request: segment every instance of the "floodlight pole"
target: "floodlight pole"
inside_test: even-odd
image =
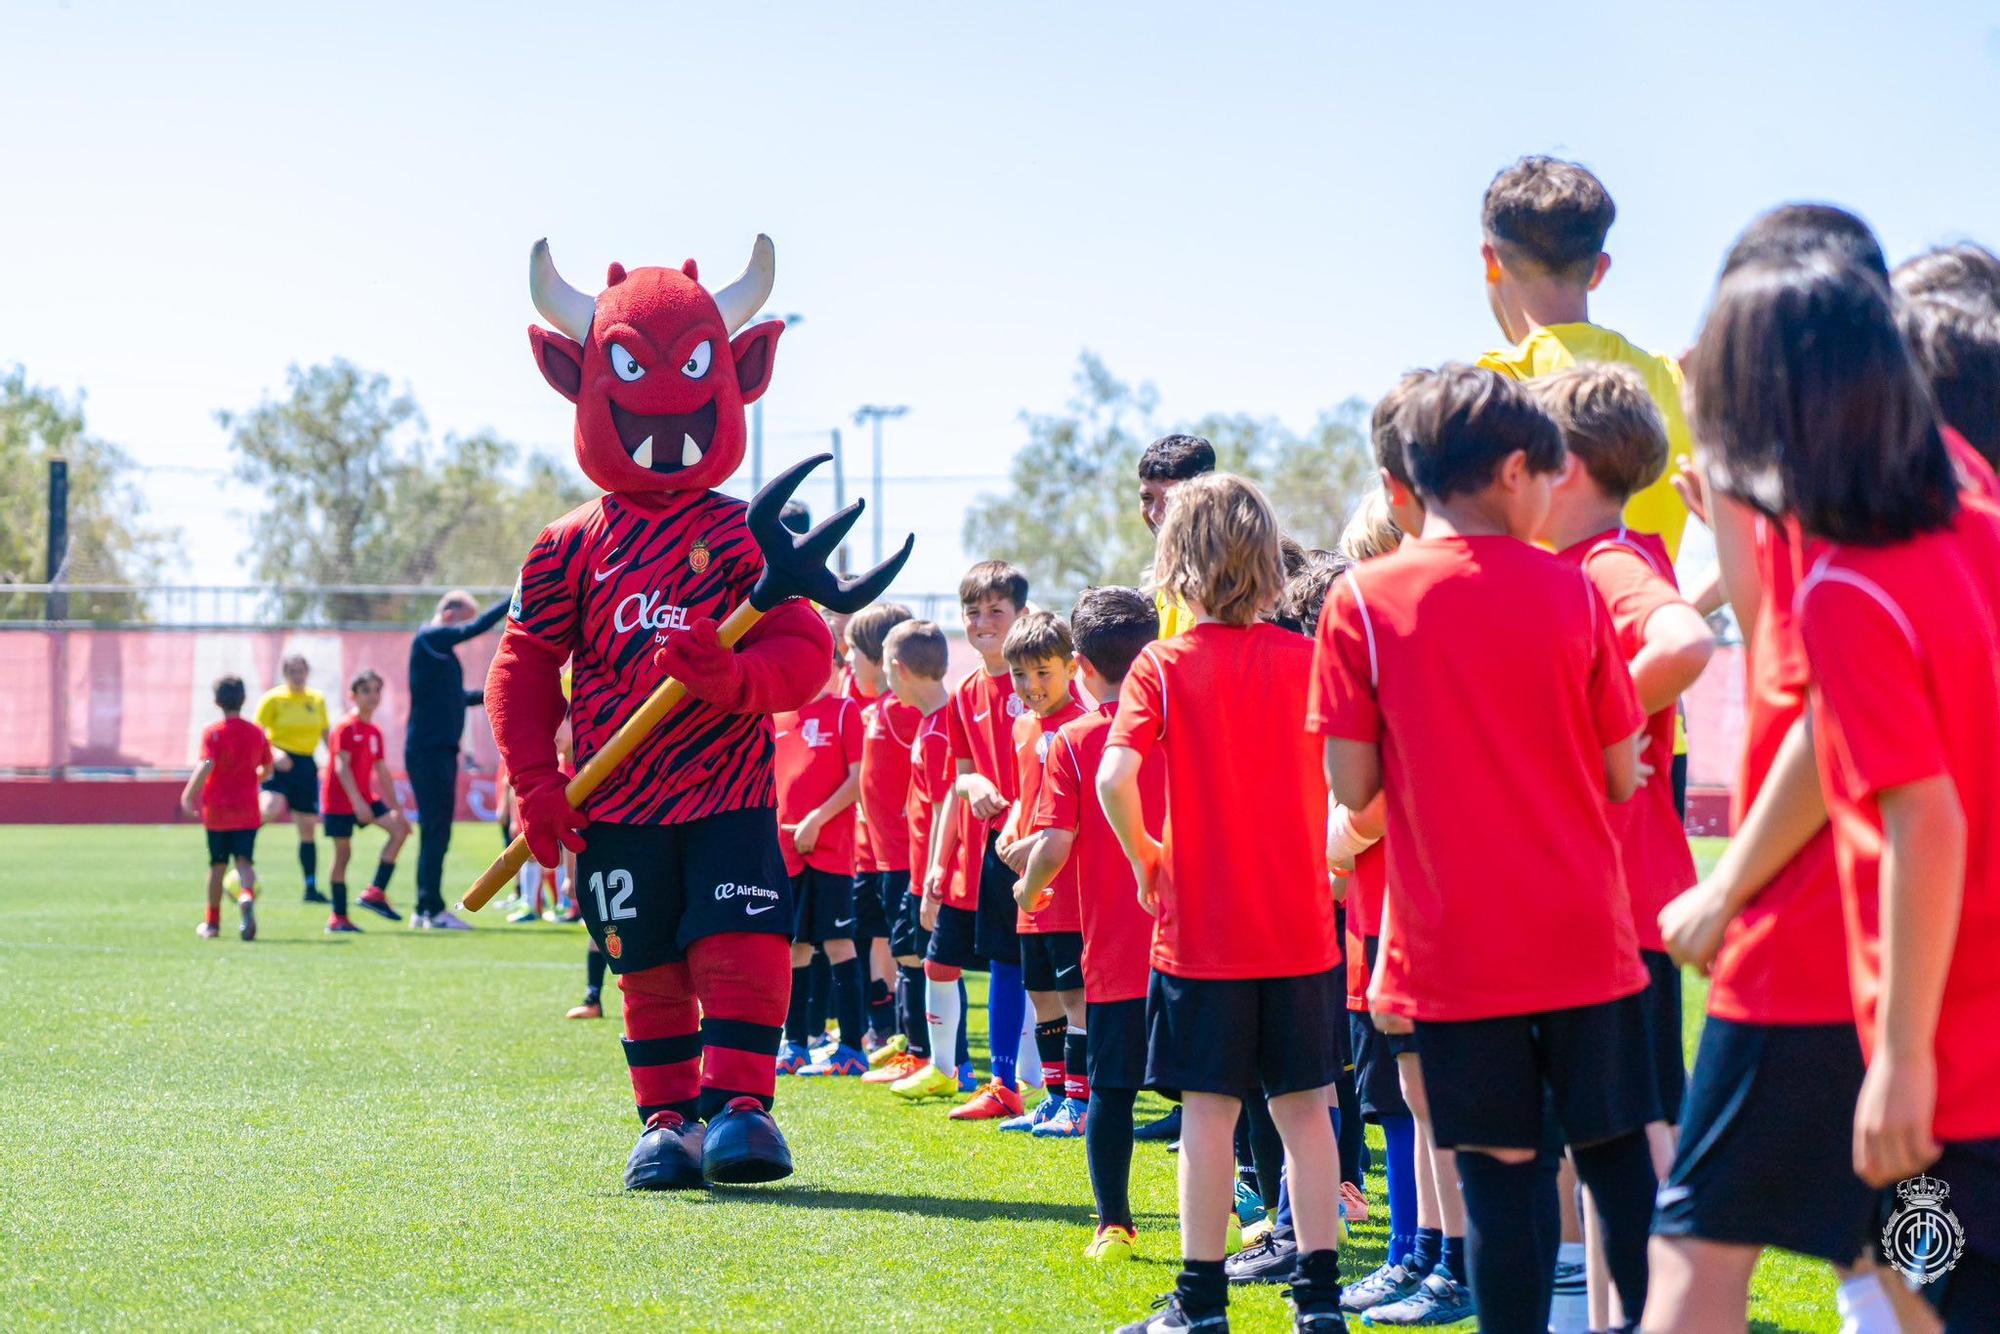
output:
[[[763,402],[761,396],[752,406],[752,492],[760,490],[764,483],[764,449]],[[787,329],[802,322],[804,317],[797,313],[787,313],[780,316],[765,312],[756,317],[756,323],[772,319],[781,319]]]
[[[880,564],[883,548],[883,460],[882,423],[884,419],[904,416],[909,410],[908,405],[865,405],[855,410],[854,419],[857,425],[867,422],[872,425],[872,546],[874,563]]]

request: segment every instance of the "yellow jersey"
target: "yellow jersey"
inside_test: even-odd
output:
[[[1171,639],[1191,628],[1196,622],[1194,615],[1187,607],[1178,601],[1169,599],[1163,591],[1156,591],[1154,599],[1159,619],[1159,639]]]
[[[274,747],[296,755],[311,755],[317,748],[329,725],[326,705],[322,693],[310,687],[296,693],[281,684],[260,697],[254,716],[255,723],[264,730]]]
[[[1514,348],[1484,354],[1477,365],[1520,380],[1532,380],[1581,363],[1615,363],[1628,365],[1640,373],[1664,420],[1669,446],[1667,470],[1655,482],[1630,497],[1624,511],[1625,524],[1633,530],[1658,534],[1672,557],[1676,558],[1689,515],[1671,480],[1680,462],[1693,454],[1692,435],[1684,415],[1682,399],[1683,374],[1675,358],[1642,350],[1615,332],[1589,323],[1568,323],[1536,328]]]

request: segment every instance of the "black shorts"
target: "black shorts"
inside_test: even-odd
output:
[[[1670,775],[1674,800],[1677,813],[1685,824],[1687,809],[1689,757],[1685,752],[1674,756],[1671,762]]]
[[[1683,1042],[1682,977],[1679,968],[1666,953],[1641,949],[1641,956],[1650,978],[1643,997],[1657,1097],[1662,1119],[1668,1125],[1679,1125],[1687,1084]]]
[[[791,879],[794,910],[793,942],[819,946],[835,940],[854,940],[857,918],[854,877],[807,866]]]
[[[881,873],[880,889],[882,910],[888,925],[887,934],[894,957],[922,957],[927,943],[928,933],[924,931],[918,917],[922,903],[921,895],[908,892],[912,873],[908,871],[890,871]]]
[[[330,812],[323,815],[322,821],[326,834],[332,839],[342,839],[351,838],[357,826],[357,819],[353,814],[336,813]],[[390,809],[387,803],[378,800],[370,803],[371,815],[377,820],[386,815]]]
[[[1052,932],[1048,933],[1026,933],[1019,936],[1024,989],[1028,991],[1051,993],[1079,990],[1085,985],[1081,968],[1082,940],[1081,932]]]
[[[1933,1207],[1948,1208],[1964,1233],[1963,1247],[1951,1269],[1922,1287],[1922,1295],[1943,1320],[1945,1332],[1995,1329],[2000,1305],[2000,1139],[1946,1143],[1942,1156],[1922,1174],[1944,1183],[1950,1193],[1936,1200]],[[1902,1199],[1895,1187],[1878,1192],[1874,1232],[1875,1255],[1887,1265],[1916,1263],[1922,1251],[1912,1252],[1912,1241],[1919,1246],[1929,1239],[1922,1234],[1924,1203]],[[1896,1243],[1898,1254],[1888,1251],[1890,1242]]]
[[[887,872],[857,872],[853,877],[852,884],[856,923],[854,933],[857,943],[889,937],[890,933],[889,919],[884,915],[884,901],[881,883]]]
[[[990,962],[1019,965],[1021,958],[1017,925],[1018,906],[1013,898],[1013,886],[1018,877],[997,854],[997,834],[989,834],[982,865],[977,902],[975,944],[980,956]]]
[[[1153,972],[1149,991],[1146,1086],[1162,1092],[1205,1092],[1241,1098],[1260,1087],[1268,1098],[1331,1085],[1342,1069],[1345,1019],[1345,971],[1338,966],[1321,973],[1270,979],[1189,979]]]
[[[291,758],[291,768],[282,771],[274,769],[260,787],[264,791],[276,793],[283,797],[294,815],[317,814],[319,810],[319,780],[314,755],[283,752]]]
[[[691,943],[714,935],[740,933],[791,936],[794,925],[791,884],[778,846],[775,810],[754,808],[720,813],[680,824],[650,826],[594,823],[582,833],[587,845],[577,858],[577,899],[590,935],[606,955],[612,972],[623,974],[683,960]]]
[[[928,961],[953,968],[982,970],[987,963],[979,953],[976,943],[976,912],[941,904],[937,913],[936,924],[929,936],[925,956]]]
[[[1654,1232],[1728,1244],[1772,1246],[1850,1266],[1866,1246],[1876,1194],[1852,1172],[1852,1125],[1865,1065],[1853,1025],[1771,1025],[1742,1023],[1710,1016],[1705,1022],[1683,1110],[1679,1146],[1669,1176],[1658,1193]]]
[[[1090,1002],[1087,1006],[1087,1073],[1091,1086],[1109,1089],[1138,1090],[1145,1086],[1147,1055],[1146,999],[1136,998],[1117,1002]]]
[[[1399,1051],[1411,1050],[1407,1036],[1390,1037],[1376,1029],[1371,1013],[1365,1011],[1348,1013],[1349,1042],[1359,1104],[1364,1119],[1376,1121],[1410,1117],[1410,1111],[1403,1097],[1397,1058]],[[1371,977],[1379,949],[1379,937],[1364,937],[1364,953]]]
[[[240,858],[247,862],[254,861],[254,847],[258,829],[252,828],[237,830],[205,830],[210,866],[224,865],[233,858]]]
[[[1566,1142],[1586,1146],[1637,1130],[1659,1117],[1642,995],[1637,994],[1604,1003],[1527,1014],[1465,1021],[1416,1021],[1414,1035],[1438,1146],[1539,1149],[1545,1143],[1547,1106],[1560,1120]]]

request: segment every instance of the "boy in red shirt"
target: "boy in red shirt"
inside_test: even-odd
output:
[[[869,976],[868,1029],[874,1040],[870,1063],[873,1069],[903,1047],[905,1022],[896,1005],[897,968],[893,936],[903,900],[908,897],[911,861],[904,807],[908,791],[911,749],[922,715],[887,690],[883,649],[885,637],[897,625],[912,618],[909,607],[880,602],[853,614],[846,627],[850,680],[861,711],[863,746],[856,854],[855,892],[858,941],[865,941]]]
[[[1134,659],[1158,634],[1156,606],[1135,588],[1096,587],[1079,594],[1070,619],[1077,672],[1091,698],[1107,702],[1059,728],[1046,757],[1035,822],[1040,831],[1016,891],[1017,900],[1035,901],[1066,872],[1074,876],[1078,902],[1082,971],[1087,1008],[1085,1141],[1099,1225],[1084,1255],[1093,1260],[1131,1259],[1137,1234],[1129,1197],[1136,1093],[1144,1086],[1146,1048],[1145,1005],[1154,919],[1139,905],[1132,870],[1095,796],[1094,781],[1117,709],[1120,687]],[[1149,835],[1158,838],[1164,827],[1166,793],[1164,764],[1157,753],[1139,767],[1141,819]]]
[[[254,846],[261,819],[259,785],[272,769],[273,753],[263,730],[239,716],[247,694],[241,678],[227,674],[215,682],[213,698],[224,717],[202,733],[200,760],[184,788],[181,803],[184,813],[202,820],[207,839],[209,863],[205,920],[197,929],[197,936],[209,940],[219,936],[219,915],[226,865],[233,860],[241,885],[238,898],[241,940],[252,941],[256,936]]]
[[[1012,740],[1013,724],[1027,709],[1015,692],[1003,649],[1007,632],[1026,609],[1029,582],[1020,570],[1000,560],[974,564],[961,581],[959,596],[969,645],[980,655],[981,666],[954,689],[946,713],[950,752],[957,777],[939,809],[924,886],[935,920],[925,966],[929,980],[951,984],[968,968],[988,970],[992,1077],[969,1102],[949,1113],[953,1120],[1004,1119],[1024,1112],[1015,1077],[1026,1006],[1012,886],[1016,876],[995,850],[1001,822],[1018,795]],[[948,986],[926,990],[947,1027],[957,1028],[952,1008],[956,990]]]
[[[373,670],[363,670],[352,679],[349,692],[354,710],[331,730],[328,742],[329,764],[320,802],[325,830],[335,847],[331,875],[332,911],[325,930],[330,934],[359,933],[347,915],[347,873],[355,825],[378,823],[388,836],[369,888],[360,895],[360,905],[393,922],[401,918],[386,898],[386,888],[395,870],[395,858],[411,832],[404,815],[380,798],[395,790],[387,767],[382,734],[371,720],[382,699],[383,681]]]
[[[905,1051],[865,1077],[864,1082],[888,1083],[898,1095],[925,1098],[959,1091],[966,1052],[964,982],[955,975],[948,979],[930,977],[926,959],[932,939],[931,924],[943,908],[927,900],[920,886],[911,884],[891,919],[899,971],[899,996],[904,1016]],[[954,782],[945,715],[950,695],[943,681],[949,665],[949,646],[943,631],[932,622],[911,620],[895,626],[883,642],[886,685],[899,701],[917,712],[919,721],[909,755],[910,775],[904,808],[913,865],[928,861],[936,813]]]
[[[1014,888],[1024,987],[1034,1014],[1036,1043],[1047,1095],[1035,1110],[1001,1121],[1000,1130],[1030,1132],[1041,1137],[1082,1137],[1087,1099],[1085,991],[1081,965],[1082,942],[1075,872],[1066,870],[1030,899]],[[1047,754],[1059,727],[1086,714],[1071,690],[1074,650],[1067,624],[1051,613],[1038,611],[1022,616],[1010,630],[1003,648],[1017,694],[1030,709],[1015,721],[1013,736],[1018,796],[996,848],[1002,860],[1017,873],[1024,872],[1043,827],[1038,823]]]
[[[777,1059],[779,1073],[820,1076],[859,1075],[867,1072],[866,1058],[859,1049],[864,1029],[860,966],[855,947],[854,856],[855,805],[859,797],[862,736],[859,707],[836,691],[835,664],[829,659],[827,682],[819,697],[800,710],[773,715],[780,849],[793,885],[795,909],[792,984],[785,1043]],[[814,1061],[807,1048],[809,967],[816,951],[823,952],[830,966],[834,1014],[840,1026],[840,1043],[820,1061]]]
[[[1812,715],[1821,784],[1837,857],[1855,1013],[1868,1063],[1854,1116],[1853,1167],[1876,1188],[1926,1172],[1948,1190],[1964,1242],[1947,1241],[1953,1263],[1927,1293],[1948,1329],[1981,1327],[2000,1306],[2000,1103],[2000,977],[1990,963],[2000,939],[2000,843],[1990,814],[2000,805],[1994,750],[2000,739],[1999,534],[1990,505],[1959,494],[1963,484],[1877,277],[1821,254],[1788,263],[1750,262],[1725,276],[1694,360],[1704,438],[1715,442],[1710,484],[1794,519],[1811,561],[1795,605],[1812,681]],[[1732,371],[1745,363],[1771,368],[1753,384]],[[1910,1295],[1894,1283],[1883,1285],[1902,1305]]]
[[[1348,571],[1321,619],[1309,728],[1327,738],[1325,763],[1336,800],[1357,812],[1386,792],[1387,895],[1370,1005],[1384,1031],[1412,1031],[1437,1143],[1455,1149],[1467,1216],[1470,1278],[1482,1328],[1502,1334],[1546,1329],[1556,1248],[1554,1181],[1535,1160],[1547,1137],[1545,1081],[1577,1165],[1604,1218],[1610,1270],[1628,1311],[1642,1310],[1654,1181],[1643,1127],[1658,1116],[1641,994],[1647,986],[1606,803],[1630,798],[1637,781],[1636,737],[1644,720],[1603,602],[1582,572],[1527,544],[1547,517],[1550,485],[1566,464],[1560,431],[1520,384],[1472,367],[1447,366],[1412,391],[1396,419],[1408,468],[1426,510],[1421,532],[1390,555]],[[1522,608],[1532,607],[1536,634],[1521,633]]]
[[[1259,490],[1239,477],[1214,473],[1185,481],[1171,494],[1153,571],[1162,591],[1188,607],[1196,623],[1181,635],[1145,648],[1127,674],[1095,784],[1107,818],[1134,867],[1140,904],[1156,915],[1148,1007],[1147,1085],[1183,1092],[1181,1204],[1183,1270],[1162,1314],[1125,1327],[1140,1334],[1227,1327],[1224,1252],[1235,1177],[1234,1135],[1244,1096],[1261,1084],[1288,1158],[1299,1255],[1292,1287],[1299,1329],[1341,1328],[1337,1243],[1338,1156],[1327,1107],[1344,1046],[1334,1025],[1344,1023],[1341,954],[1325,857],[1327,793],[1314,744],[1300,729],[1312,673],[1313,644],[1259,618],[1273,607],[1284,584],[1276,520]],[[1155,751],[1165,766],[1168,803],[1162,839],[1145,829],[1139,772]]]

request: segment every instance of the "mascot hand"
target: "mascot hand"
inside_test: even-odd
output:
[[[517,812],[521,833],[528,843],[536,864],[550,868],[557,866],[563,849],[575,853],[585,850],[585,841],[575,832],[587,826],[587,818],[571,806],[565,792],[565,783],[558,774],[528,791],[517,790]]]
[[[694,698],[727,711],[737,711],[740,707],[746,673],[742,661],[734,650],[721,644],[715,621],[704,618],[696,621],[686,630],[671,636],[653,657],[656,666],[683,684]]]

